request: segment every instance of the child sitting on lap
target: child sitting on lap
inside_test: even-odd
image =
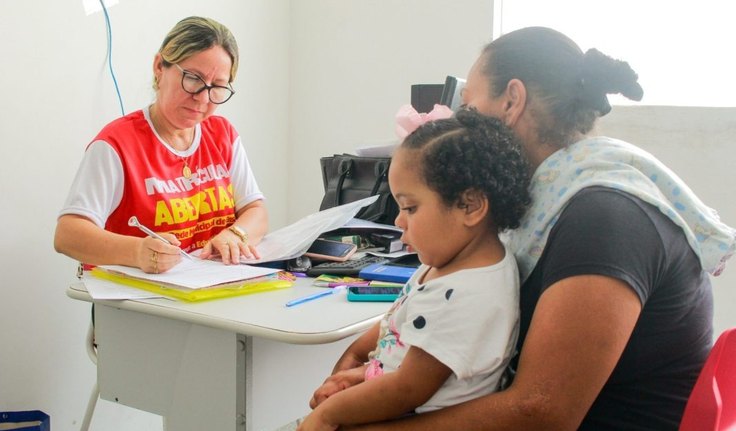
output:
[[[422,264],[404,287],[402,293],[379,323],[360,337],[342,358],[348,357],[353,346],[377,346],[366,358],[358,354],[355,369],[337,365],[335,373],[316,391],[310,404],[315,410],[299,425],[299,430],[336,430],[339,426],[374,422],[446,407],[498,390],[503,373],[514,352],[518,330],[519,277],[515,259],[499,238],[499,232],[517,227],[530,200],[528,192],[530,170],[510,132],[498,120],[482,116],[474,111],[462,110],[453,118],[426,123],[408,136],[394,154],[389,174],[390,188],[401,209],[395,224],[404,230],[402,240],[418,253]],[[340,375],[361,376],[350,379]]]

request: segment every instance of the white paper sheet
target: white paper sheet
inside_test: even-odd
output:
[[[219,261],[192,259],[194,260],[183,259],[180,263],[169,271],[159,274],[148,274],[137,268],[114,265],[105,265],[100,268],[125,274],[135,278],[173,285],[191,289],[196,289],[214,286],[220,284],[249,279],[275,273],[279,269],[255,267],[248,265],[225,265]]]
[[[92,276],[86,275],[83,279],[84,285],[87,291],[92,298],[98,300],[114,300],[139,299],[160,298],[161,296],[153,293],[119,284],[109,281],[96,278]]]
[[[247,259],[240,259],[244,263],[266,262],[290,259],[304,254],[314,240],[318,238],[322,233],[340,228],[355,216],[362,207],[372,204],[378,199],[378,195],[331,208],[311,214],[288,226],[267,234],[257,248],[261,256],[261,260]]]
[[[382,224],[371,221],[353,218],[346,222],[342,227],[346,228],[359,229],[383,230],[402,233],[403,231],[400,227],[393,225]]]
[[[400,143],[401,143],[399,139],[393,139],[384,142],[357,148],[355,152],[357,156],[374,157],[391,157],[394,152],[398,147]]]

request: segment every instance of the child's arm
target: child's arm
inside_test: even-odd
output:
[[[339,359],[333,369],[332,373],[314,393],[309,403],[311,408],[315,408],[326,399],[338,392],[363,382],[364,378],[365,368],[364,364],[368,361],[368,355],[372,350],[376,348],[380,331],[380,323],[379,321],[352,343]]]
[[[380,332],[380,320],[370,328],[350,345],[338,360],[332,371],[333,374],[339,371],[353,368],[361,366],[368,361],[368,354],[375,349],[377,345]]]
[[[323,384],[314,392],[309,404],[312,409],[316,408],[320,404],[328,398],[337,393],[344,390],[359,384],[363,382],[365,378],[365,373],[366,365],[347,370],[343,370],[336,373],[327,378]]]
[[[420,348],[410,347],[399,369],[337,393],[327,399],[312,412],[299,427],[299,431],[324,430],[333,430],[342,425],[369,423],[398,417],[410,412],[430,399],[453,372],[448,367]]]

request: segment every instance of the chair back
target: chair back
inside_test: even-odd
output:
[[[731,328],[721,334],[714,345],[699,376],[688,400],[679,429],[679,431],[736,431],[736,328]]]

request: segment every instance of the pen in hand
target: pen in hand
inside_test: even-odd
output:
[[[324,291],[302,297],[289,301],[285,305],[286,307],[290,307],[310,301],[323,297],[327,296],[332,295],[346,289],[347,286],[341,285]]]
[[[167,244],[172,245],[170,241],[161,236],[140,223],[136,216],[131,216],[128,221],[128,225],[132,227],[136,227],[143,232],[152,237],[162,241]],[[180,253],[188,259],[193,260],[194,258],[183,250],[179,249]]]

